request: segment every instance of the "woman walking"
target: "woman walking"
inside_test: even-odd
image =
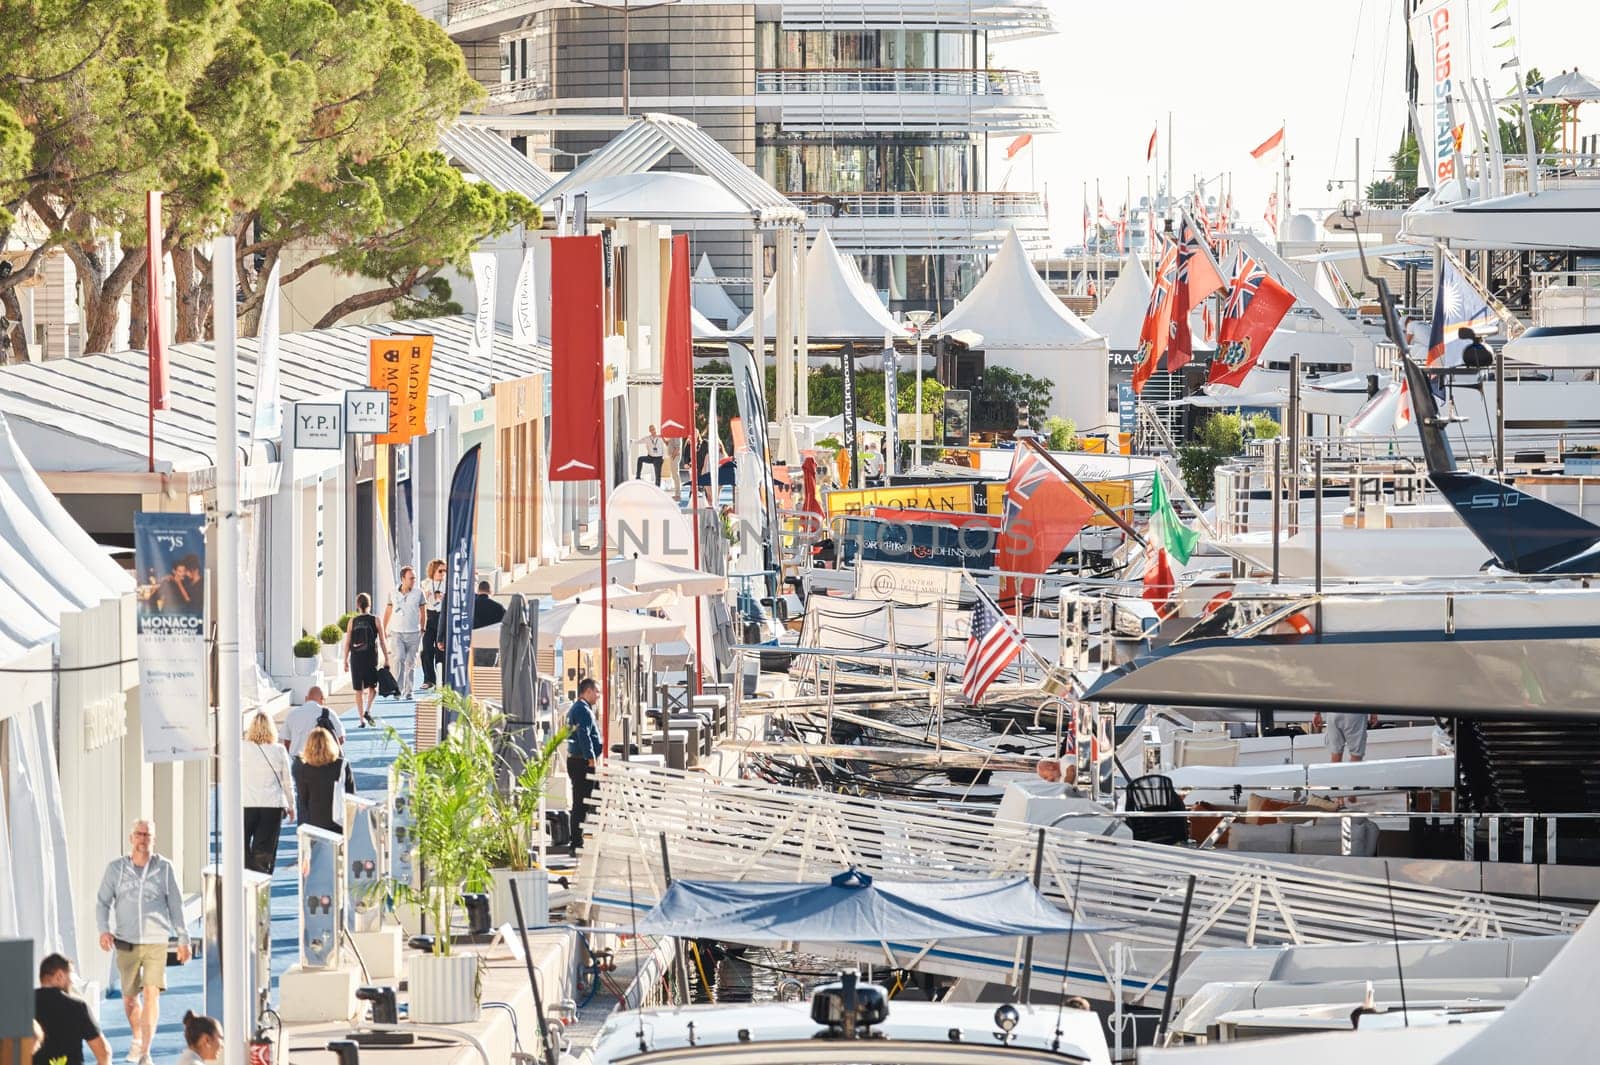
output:
[[[413,697],[414,675],[425,624],[424,591],[416,580],[414,568],[405,565],[400,572],[400,583],[385,611],[382,627],[394,637],[396,656],[396,674],[400,699],[409,700]]]
[[[379,658],[380,652],[385,666],[390,663],[382,623],[371,612],[371,597],[365,593],[359,593],[356,598],[356,614],[350,620],[344,645],[344,665],[350,676],[361,727],[377,724],[370,714],[377,693]]]
[[[245,867],[250,870],[271,875],[274,870],[282,822],[294,819],[295,802],[292,784],[292,771],[287,750],[281,743],[271,716],[258,710],[249,720],[244,737],[247,743],[243,750],[242,779],[245,845]]]
[[[436,684],[436,668],[440,658],[439,643],[439,620],[443,602],[445,566],[443,559],[434,559],[426,566],[426,577],[421,583],[425,613],[421,658],[424,691],[434,690]]]
[[[298,812],[301,824],[315,827],[342,834],[344,814],[343,793],[354,794],[355,788],[348,762],[342,758],[338,743],[330,731],[320,727],[313,730],[300,757],[295,760],[293,770]]]

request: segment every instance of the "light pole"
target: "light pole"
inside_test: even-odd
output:
[[[916,441],[913,466],[918,468],[922,465],[923,429],[923,369],[922,365],[923,353],[923,332],[933,317],[933,313],[926,310],[913,310],[906,313],[907,320],[912,324],[915,338],[915,398],[914,402],[916,433]]]
[[[631,78],[631,11],[635,6],[644,11],[677,3],[680,0],[656,0],[648,3],[636,4],[629,0],[622,0],[620,5],[601,2],[597,0],[576,0],[580,5],[606,10],[615,10],[619,5],[623,16],[623,32],[621,86],[621,108],[624,118],[631,114],[630,100]]]

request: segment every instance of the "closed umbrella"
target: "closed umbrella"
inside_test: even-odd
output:
[[[536,727],[537,685],[535,655],[527,605],[522,594],[511,595],[499,633],[499,663],[501,675],[503,726],[507,747],[497,773],[502,788],[519,775],[529,758],[537,754],[539,743]]]
[[[802,467],[803,477],[803,487],[802,510],[822,517],[824,513],[818,492],[817,465],[815,458],[809,455],[804,460]]]
[[[552,647],[559,641],[566,650],[599,648],[602,612],[600,606],[589,603],[575,602],[554,607],[540,614],[537,636],[539,648]],[[684,639],[684,627],[677,622],[611,609],[606,612],[609,643],[611,647],[650,645]]]
[[[686,596],[719,594],[726,589],[726,578],[698,570],[671,565],[644,558],[635,558],[610,561],[608,568],[612,586],[623,585],[640,592],[670,590]],[[555,584],[550,591],[553,596],[563,599],[601,586],[601,572],[598,566]]]

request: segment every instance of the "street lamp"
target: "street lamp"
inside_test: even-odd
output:
[[[923,351],[923,333],[934,316],[932,312],[925,310],[907,311],[905,316],[912,326],[915,339],[915,394],[914,405],[916,432],[916,441],[914,467],[922,466],[923,428],[923,369],[922,365]]]
[[[603,2],[599,0],[575,0],[579,5],[605,10],[615,10],[619,5],[623,15],[623,40],[621,96],[622,102],[622,113],[624,117],[630,116],[631,10],[649,10],[678,3],[680,0],[655,0],[645,3],[635,3],[630,0],[622,0],[620,5]]]

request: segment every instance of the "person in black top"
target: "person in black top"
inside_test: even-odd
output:
[[[35,1018],[44,1035],[33,1056],[33,1065],[83,1065],[83,1045],[87,1042],[99,1065],[109,1065],[111,1056],[108,1044],[97,1025],[87,1001],[71,993],[71,962],[61,954],[53,953],[43,958],[39,968],[40,987],[35,992]]]
[[[355,789],[348,762],[342,758],[338,743],[329,730],[320,727],[313,730],[307,740],[302,755],[294,760],[292,770],[296,794],[296,806],[300,823],[343,834],[344,803],[341,791],[353,794]]]
[[[382,623],[371,611],[371,598],[365,592],[356,596],[356,614],[351,618],[347,629],[343,657],[345,669],[349,670],[361,727],[377,724],[370,713],[377,695],[379,658],[381,652],[384,667],[389,665],[389,657]]]
[[[477,587],[477,592],[474,603],[473,629],[483,628],[502,623],[506,613],[506,608],[491,596],[491,586],[488,581],[480,581]]]

